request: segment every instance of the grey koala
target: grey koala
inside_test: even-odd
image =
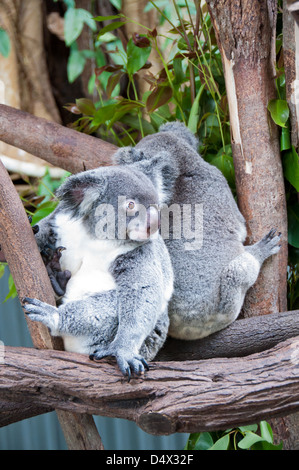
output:
[[[87,354],[96,361],[106,356],[114,356],[122,373],[130,378],[132,373],[141,374],[148,368],[147,362],[153,359],[165,341],[169,324],[168,303],[173,291],[173,272],[168,251],[159,233],[158,194],[149,178],[137,170],[119,166],[101,168],[70,176],[56,192],[60,201],[54,212],[40,222],[36,240],[42,254],[50,248],[59,253],[60,274],[67,273],[66,286],[59,307],[54,307],[36,299],[24,298],[24,307],[30,319],[44,323],[54,335],[62,336],[66,350]]]
[[[119,149],[114,156],[114,163],[127,165],[131,169],[136,168],[151,178],[159,194],[160,202],[167,204],[164,219],[170,218],[170,229],[162,235],[170,253],[174,272],[174,292],[169,305],[169,314],[170,320],[169,335],[175,338],[190,340],[202,338],[226,327],[237,318],[242,307],[246,292],[256,281],[262,264],[267,258],[279,251],[281,234],[273,230],[257,243],[251,246],[243,246],[246,236],[245,221],[239,210],[225,178],[217,168],[206,162],[197,152],[198,144],[197,139],[182,123],[174,122],[163,125],[158,133],[143,138],[134,149],[128,147]],[[159,173],[157,166],[162,169]]]

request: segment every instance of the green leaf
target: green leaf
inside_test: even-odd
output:
[[[251,450],[282,450],[283,446],[283,442],[281,440],[280,444],[276,445],[275,445],[264,440],[265,441],[262,441],[258,442],[251,447]]]
[[[251,448],[251,446],[258,442],[266,440],[264,438],[250,431],[248,432],[246,432],[246,434],[244,438],[238,443],[238,447],[242,449],[247,449]]]
[[[215,442],[208,450],[227,450],[229,445],[230,440],[230,436],[231,435],[227,434],[225,435]]]
[[[116,112],[116,108],[117,104],[111,104],[102,107],[97,110],[94,116],[92,123],[95,126],[99,126],[104,123],[112,119]]]
[[[193,448],[195,450],[206,450],[210,449],[213,445],[213,440],[211,434],[208,432],[202,432],[199,437],[196,441]]]
[[[151,46],[143,48],[137,47],[134,43],[132,38],[129,39],[127,46],[127,70],[128,74],[132,75],[142,68],[145,64],[146,63],[151,51]]]
[[[139,119],[137,116],[130,115],[128,114],[121,118],[121,122],[122,122],[130,126],[135,129],[140,130],[141,130],[140,121],[142,126],[143,130],[146,135],[153,134],[156,132],[155,128],[153,127],[151,123],[142,118]]]
[[[70,46],[78,37],[81,33],[85,22],[94,32],[96,29],[96,24],[91,14],[86,10],[79,8],[68,8],[65,14],[64,19],[64,30],[65,42],[67,46]]]
[[[283,151],[291,149],[291,145],[290,130],[288,126],[287,127],[283,127],[281,131],[280,144],[280,150]]]
[[[261,436],[268,442],[273,444],[273,433],[270,424],[265,421],[261,421],[260,424],[260,428]]]
[[[111,98],[111,96],[115,88],[119,83],[121,79],[125,74],[122,70],[118,70],[110,75],[107,82],[106,91],[108,98]]]
[[[5,267],[7,266],[3,263],[0,263],[0,279],[2,278],[5,272]]]
[[[274,99],[273,99],[269,101],[268,105],[268,109],[270,112],[272,118],[276,124],[282,127],[286,127],[285,125],[289,117],[289,108],[286,100]]]
[[[93,116],[95,114],[96,110],[94,103],[89,99],[85,98],[79,98],[81,99],[76,99],[76,105],[81,113],[87,115]]]
[[[65,42],[67,46],[70,46],[78,37],[81,34],[84,24],[81,17],[77,13],[77,9],[75,8],[68,8],[64,16],[64,32]]]
[[[100,37],[108,32],[112,31],[119,28],[119,27],[123,26],[126,22],[122,21],[120,22],[113,22],[109,24],[102,28],[98,34],[97,38],[99,39]]]
[[[4,29],[0,28],[0,54],[2,54],[6,59],[9,55],[11,46],[10,41],[10,39],[7,33]]]
[[[299,193],[299,157],[293,145],[291,149],[283,155],[283,163],[284,175],[286,179],[290,182]]]
[[[235,187],[235,173],[233,159],[231,153],[231,146],[227,145],[224,149],[220,149],[216,156],[212,154],[207,154],[205,158],[209,163],[217,167],[223,174],[231,187]]]
[[[69,82],[72,83],[76,80],[83,71],[85,66],[86,60],[83,54],[79,51],[75,49],[72,49],[68,60],[67,69],[67,73]]]
[[[292,246],[296,248],[299,248],[299,207],[297,203],[296,205],[290,206],[288,208],[288,243]]]
[[[9,274],[8,282],[9,290],[9,291],[3,303],[5,303],[7,300],[16,298],[17,297],[17,293],[13,278],[11,274]]]
[[[36,224],[41,220],[47,216],[52,213],[57,206],[58,202],[56,201],[47,201],[39,206],[39,207],[36,211],[32,216],[32,220],[31,224],[32,226]]]
[[[96,21],[100,22],[107,21],[111,20],[118,19],[124,16],[125,15],[119,14],[118,15],[104,16],[99,16],[92,18]]]
[[[151,92],[146,101],[146,107],[149,113],[152,113],[153,111],[167,103],[172,97],[172,89],[170,86],[166,85],[167,86],[159,86],[157,87]]]
[[[199,121],[199,102],[205,87],[202,85],[199,90],[191,108],[191,109],[188,122],[188,127],[191,132],[195,134],[197,132]]]

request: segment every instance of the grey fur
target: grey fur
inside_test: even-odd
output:
[[[124,196],[141,204],[148,210],[150,205],[158,205],[158,194],[148,177],[136,170],[130,171],[125,167],[109,167],[85,172],[68,178],[58,191],[60,202],[56,210],[39,224],[40,229],[36,236],[40,250],[45,249],[49,242],[57,247],[66,241],[65,248],[61,260],[62,267],[71,271],[72,276],[67,286],[61,305],[54,307],[35,299],[24,299],[26,312],[32,320],[44,323],[51,331],[52,335],[62,336],[68,350],[90,354],[95,361],[106,356],[115,356],[122,373],[130,378],[131,373],[140,374],[147,368],[146,361],[153,359],[166,339],[169,323],[167,307],[173,286],[173,275],[169,254],[158,231],[153,238],[141,241],[131,240],[128,227],[135,219],[131,216],[126,217],[127,236],[123,239],[117,237],[113,240],[98,240],[97,224],[102,218],[97,213],[100,204],[109,204],[115,208],[116,216],[118,212],[118,196]],[[104,290],[98,292],[87,283],[80,294],[81,286],[76,281],[88,261],[96,276],[89,280],[96,283],[102,277],[103,283],[108,282],[107,286],[100,285]],[[115,221],[117,235],[120,221],[117,215]]]
[[[175,277],[174,292],[169,305],[170,326],[168,335],[182,339],[195,339],[204,337],[227,326],[237,318],[241,309],[246,292],[256,281],[262,264],[265,259],[279,251],[280,234],[276,235],[272,230],[264,239],[252,246],[243,246],[246,236],[246,228],[244,219],[238,208],[225,178],[217,168],[204,161],[197,152],[198,143],[189,130],[182,123],[174,122],[162,126],[159,133],[143,138],[134,149],[119,149],[114,156],[115,163],[123,162],[131,168],[139,169],[152,179],[160,195],[160,203],[185,205],[189,204],[193,208],[197,205],[202,205],[203,213],[203,241],[199,249],[188,249],[187,240],[184,235],[179,239],[170,239],[164,239],[170,253]],[[172,169],[171,177],[167,178],[167,171],[163,173],[163,168]],[[159,174],[162,175],[163,185],[159,181]],[[193,217],[192,227],[196,222]]]

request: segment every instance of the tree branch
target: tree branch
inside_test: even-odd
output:
[[[201,340],[195,341],[181,341],[169,338],[155,360],[156,362],[201,360],[206,359],[225,357],[242,357],[269,349],[286,340],[299,335],[299,311],[292,311],[283,313],[273,314],[265,316],[249,318],[238,320],[225,329]],[[33,416],[51,410],[42,407],[34,402],[27,403],[25,408],[23,403],[1,403],[0,423],[0,427],[27,417]],[[157,364],[158,369],[161,364]],[[239,338],[243,338],[242,342]]]
[[[207,337],[199,340],[187,341],[181,341],[176,339],[168,338],[166,344],[157,356],[156,361],[170,361],[174,358],[181,361],[206,359],[224,357],[242,357],[269,349],[275,346],[279,343],[295,336],[299,335],[299,311],[293,311],[266,315],[241,319],[234,322],[226,328]]]
[[[84,134],[56,123],[39,118],[20,110],[1,104],[0,105],[0,140],[6,143],[26,151],[44,160],[55,166],[65,169],[71,173],[75,173],[103,165],[112,165],[111,157],[117,149],[114,145],[97,138]]]
[[[299,352],[299,336],[280,344],[270,350],[242,358],[238,358],[205,360],[201,361],[171,362],[152,363],[149,371],[143,379],[132,379],[130,383],[126,382],[115,365],[105,361],[98,363],[91,362],[85,355],[49,350],[37,351],[31,348],[5,348],[4,362],[1,367],[0,386],[0,399],[25,404],[34,401],[37,406],[64,410],[69,412],[94,414],[133,420],[146,432],[159,435],[165,435],[177,432],[193,432],[223,429],[291,413],[299,409],[299,374],[298,370]]]

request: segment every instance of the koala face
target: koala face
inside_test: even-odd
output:
[[[140,242],[146,241],[150,238],[157,236],[159,227],[158,194],[153,184],[146,175],[139,171],[118,166],[119,167],[105,167],[85,172],[69,177],[57,192],[64,210],[71,212],[72,217],[80,218],[91,236],[98,239],[110,239],[129,240]]]

